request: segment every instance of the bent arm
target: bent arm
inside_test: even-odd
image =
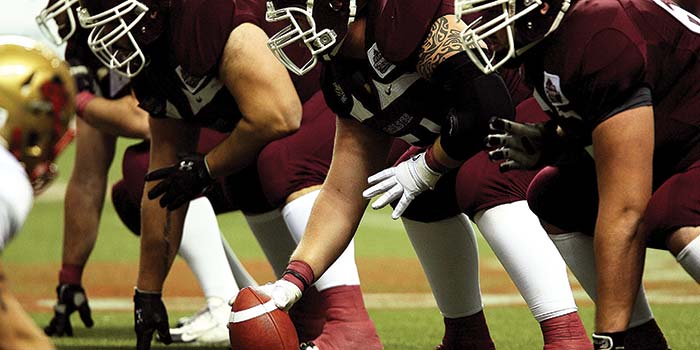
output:
[[[595,128],[592,135],[598,183],[599,201],[598,215],[595,230],[594,245],[598,279],[597,284],[596,332],[618,332],[627,330],[634,302],[640,285],[643,269],[646,237],[641,237],[638,233],[638,228],[652,191],[652,169],[654,142],[654,124],[652,107],[646,106],[624,111],[603,122]]]
[[[150,134],[148,120],[149,116],[147,112],[138,107],[138,101],[131,95],[112,100],[101,97],[95,97],[86,105],[80,116],[86,122],[96,129],[114,136],[118,136],[142,139],[150,139]]]
[[[367,184],[367,178],[383,166],[390,146],[390,137],[364,126],[354,120],[337,118],[333,157],[329,172],[313,208],[303,237],[291,259],[304,261],[311,267],[316,277],[320,277],[345,249],[354,235],[368,202],[361,195]]]
[[[270,142],[295,132],[301,124],[302,107],[293,84],[286,69],[274,56],[266,45],[267,37],[261,28],[249,23],[239,25],[231,34],[224,50],[220,71],[220,77],[235,99],[243,116],[229,137],[207,154],[207,161],[212,177],[223,176],[238,171],[253,161],[261,149]]]

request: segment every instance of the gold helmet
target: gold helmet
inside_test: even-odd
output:
[[[68,67],[51,49],[29,38],[17,36],[1,35],[0,40],[0,144],[7,149],[23,164],[36,193],[40,192],[56,175],[56,168],[52,161],[71,140],[74,132],[69,129],[68,124],[75,112],[75,100],[76,88]]]

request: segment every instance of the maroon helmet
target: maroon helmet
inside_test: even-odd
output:
[[[151,44],[162,34],[166,27],[166,14],[170,7],[171,0],[80,0],[78,11],[79,22],[83,28],[91,29],[87,42],[91,50],[104,65],[128,77],[132,77],[138,74],[145,65],[145,57],[141,47]]]
[[[327,60],[337,52],[348,30],[349,25],[354,21],[357,11],[357,0],[269,0],[267,4],[266,21],[271,22],[286,21],[288,25],[270,38],[268,42],[268,46],[278,58],[289,70],[298,75],[303,75],[312,69],[317,63],[319,57]],[[297,65],[285,52],[285,46],[300,44],[306,46],[310,52],[310,58],[305,62]]]

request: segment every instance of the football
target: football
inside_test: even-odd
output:
[[[246,287],[239,292],[232,306],[230,319],[228,324],[230,341],[232,350],[298,350],[299,342],[295,328],[288,314],[277,308],[269,296],[251,287]]]

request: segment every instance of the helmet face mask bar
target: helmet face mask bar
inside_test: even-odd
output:
[[[543,6],[543,0],[524,0],[522,9],[516,8],[516,2],[521,0],[455,0],[455,11],[458,18],[464,15],[479,13],[489,13],[488,18],[480,17],[469,24],[461,33],[464,50],[477,67],[486,74],[492,73],[513,58],[522,54],[548,35],[558,27],[570,5],[570,0],[562,0],[561,6],[548,29],[539,39],[526,43],[522,47],[518,47],[516,21],[532,14]],[[505,47],[499,48],[489,48],[488,45],[495,42],[505,42]],[[489,49],[496,51],[489,53]]]
[[[106,67],[129,78],[136,76],[144,67],[146,60],[143,52],[131,31],[141,21],[148,11],[148,7],[137,0],[127,0],[114,7],[97,14],[90,14],[86,8],[82,6],[78,8],[78,16],[80,23],[83,28],[91,29],[87,41],[89,48]],[[130,21],[124,18],[133,17]]]
[[[58,0],[52,4],[51,3],[37,15],[35,19],[43,35],[57,45],[65,43],[75,33],[76,27],[76,22],[72,7],[79,0]]]
[[[347,32],[347,27],[354,21],[356,13],[356,0],[349,0],[348,5],[349,16],[346,22],[341,24],[345,30],[336,30],[329,28],[319,28],[313,16],[314,12],[314,0],[308,0],[305,7],[293,6],[276,9],[272,0],[267,2],[266,21],[271,22],[288,21],[288,25],[270,38],[267,44],[274,54],[287,69],[297,75],[304,75],[316,66],[319,56],[327,60],[338,51]],[[298,64],[284,52],[286,47],[295,44],[303,44],[311,55],[304,63]]]

